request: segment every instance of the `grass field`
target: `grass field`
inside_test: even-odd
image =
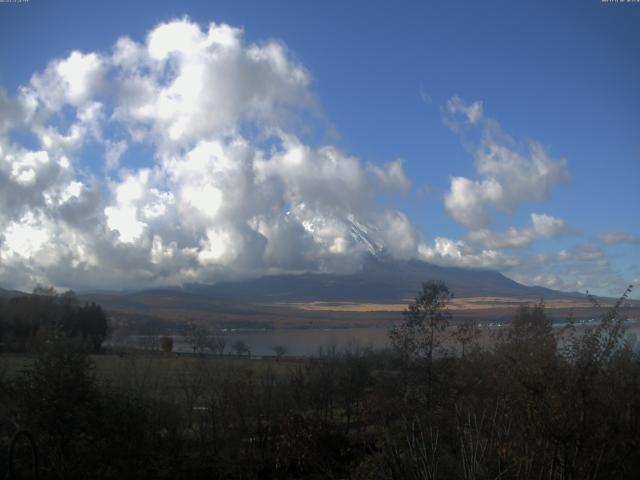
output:
[[[407,298],[406,303],[389,304],[379,303],[324,302],[293,303],[279,304],[285,306],[307,311],[346,312],[402,312],[412,300]],[[477,310],[516,309],[520,304],[538,302],[539,298],[527,297],[518,298],[510,297],[467,297],[463,298],[453,298],[450,302],[450,309],[453,313],[462,311]],[[545,307],[553,309],[587,309],[593,307],[588,300],[552,299],[545,302]]]
[[[95,369],[96,378],[100,384],[118,389],[131,390],[159,398],[168,396],[175,399],[183,395],[184,390],[192,387],[194,377],[220,377],[226,374],[242,371],[246,375],[254,375],[259,376],[266,373],[280,376],[300,366],[303,360],[291,357],[281,359],[269,358],[251,359],[230,357],[192,356],[139,353],[107,354],[93,355],[89,357]],[[36,358],[35,354],[0,354],[0,378],[10,379],[15,378],[32,366]]]

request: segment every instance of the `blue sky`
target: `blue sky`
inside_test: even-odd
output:
[[[563,289],[615,294],[640,277],[640,230],[635,210],[640,203],[640,93],[640,27],[640,4],[611,4],[594,0],[575,2],[221,2],[31,2],[0,5],[0,82],[8,102],[19,102],[21,87],[35,88],[32,78],[76,51],[111,56],[117,39],[126,35],[141,46],[157,25],[185,18],[206,33],[210,22],[241,28],[243,46],[275,44],[286,46],[287,64],[303,66],[309,80],[296,96],[268,97],[272,110],[254,126],[255,118],[234,117],[236,130],[257,149],[289,151],[282,134],[265,135],[261,128],[285,130],[311,151],[309,162],[324,162],[321,149],[328,145],[360,163],[355,178],[373,198],[365,209],[357,200],[347,199],[341,210],[378,233],[380,241],[399,256],[414,256],[438,263],[498,269],[517,280]],[[333,270],[341,255],[353,255],[342,219],[321,195],[312,199],[318,205],[312,214],[295,212],[295,201],[309,206],[311,200],[295,190],[332,191],[278,170],[280,201],[311,237],[282,240],[289,250],[315,242],[300,264],[271,251],[276,219],[255,210],[245,218],[258,240],[229,218],[186,223],[193,235],[173,237],[140,213],[143,200],[136,197],[136,212],[116,198],[119,184],[134,184],[174,195],[179,216],[182,182],[156,178],[167,173],[169,153],[152,138],[133,140],[130,121],[113,121],[117,101],[97,94],[105,111],[100,137],[64,152],[72,167],[59,182],[79,182],[82,192],[98,191],[94,206],[101,214],[111,206],[113,215],[102,219],[105,229],[120,233],[110,240],[85,237],[77,246],[87,257],[75,258],[73,252],[54,261],[40,260],[43,241],[22,249],[10,246],[31,232],[61,240],[78,234],[51,222],[62,215],[50,205],[4,203],[3,227],[14,234],[4,239],[2,283],[24,286],[39,280],[72,287],[105,266],[105,259],[130,247],[137,255],[159,243],[170,258],[166,264],[140,265],[135,285],[174,283],[190,279],[212,281],[230,274],[228,266],[262,247],[261,260],[233,270],[234,275],[287,270]],[[62,131],[72,127],[81,104],[61,102],[41,116],[15,120],[5,131],[7,144],[36,152],[46,150],[34,128],[37,120]],[[531,178],[532,186],[510,177],[509,161],[536,163],[529,143],[539,145],[548,164],[559,168],[557,174]],[[104,170],[106,143],[117,139],[128,145],[114,168]],[[467,179],[473,187],[472,198],[445,200],[452,191],[452,177]],[[223,131],[207,131],[178,148],[184,153],[201,141],[229,136],[228,124]],[[487,148],[499,149],[498,167],[488,172]],[[465,201],[482,206],[483,222],[469,216]],[[387,189],[397,178],[387,166],[401,158],[402,181]],[[115,217],[135,223],[134,234],[124,234]],[[286,104],[296,120],[283,122],[279,105]],[[234,256],[216,243],[243,244]],[[487,193],[493,178],[504,192],[498,195]],[[110,286],[119,273],[115,268],[101,286]],[[481,109],[480,118],[467,115],[473,105]],[[140,178],[140,169],[147,167],[151,180]],[[220,186],[223,209],[229,197]],[[287,81],[266,75],[262,82]],[[64,153],[49,151],[49,161]],[[267,171],[277,171],[275,157]],[[541,215],[536,227],[530,215]],[[248,208],[236,205],[233,215]],[[211,190],[199,185],[205,197]],[[539,181],[539,192],[530,190]],[[24,180],[19,189],[26,196]]]

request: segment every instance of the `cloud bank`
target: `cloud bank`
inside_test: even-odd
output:
[[[569,233],[570,229],[564,220],[545,214],[531,213],[531,225],[525,228],[519,229],[512,227],[505,232],[501,233],[494,233],[486,229],[473,231],[468,234],[468,239],[473,243],[478,243],[483,245],[487,248],[517,248],[529,246],[537,239],[542,238],[554,238]]]
[[[608,245],[627,244],[636,245],[640,245],[640,236],[625,231],[619,230],[614,230],[610,231],[606,231],[599,234],[596,237],[598,240]]]
[[[332,145],[311,146],[299,134],[309,122],[322,123],[322,114],[311,89],[311,75],[279,41],[247,44],[240,29],[214,22],[204,28],[186,18],[157,25],[141,43],[124,36],[107,52],[71,52],[66,58],[54,59],[12,98],[1,90],[0,159],[0,282],[5,286],[27,287],[40,283],[89,288],[131,287],[203,282],[274,272],[325,271],[349,271],[357,268],[362,254],[384,242],[389,253],[401,257],[415,256],[420,236],[416,226],[400,211],[373,207],[378,193],[405,192],[412,188],[399,159],[384,165],[367,164]],[[19,142],[28,135],[34,142]]]
[[[247,43],[241,29],[215,23],[203,26],[184,18],[159,24],[141,41],[120,37],[108,51],[76,52],[52,60],[12,95],[0,90],[0,286],[28,289],[39,283],[74,288],[141,288],[197,282],[206,283],[271,273],[326,272],[348,273],[358,269],[365,254],[384,251],[396,258],[417,258],[443,265],[497,269],[526,284],[538,283],[556,288],[579,289],[596,276],[609,285],[614,283],[604,251],[586,243],[550,255],[516,254],[515,250],[572,232],[565,221],[546,213],[532,213],[527,226],[494,233],[488,228],[495,214],[511,211],[523,202],[544,200],[570,176],[564,159],[553,159],[538,142],[517,143],[485,114],[482,102],[467,104],[455,96],[446,104],[445,123],[462,137],[474,160],[476,177],[452,176],[442,203],[452,220],[472,229],[461,241],[440,236],[428,243],[406,213],[384,205],[387,199],[413,190],[401,158],[382,164],[368,163],[331,144],[310,143],[305,132],[321,130],[327,124],[312,89],[312,74],[278,41]],[[637,238],[624,232],[604,232],[598,239],[606,244],[637,243]],[[478,141],[465,140],[476,133]]]

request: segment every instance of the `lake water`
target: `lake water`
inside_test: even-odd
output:
[[[226,353],[232,352],[231,345],[238,340],[243,340],[249,347],[253,356],[267,356],[274,355],[274,346],[284,346],[287,350],[287,355],[298,356],[309,356],[316,355],[321,347],[325,350],[333,346],[340,352],[351,346],[370,347],[377,350],[389,347],[388,329],[383,327],[366,327],[364,328],[318,329],[229,330],[219,333],[226,341]],[[157,348],[157,337],[137,335],[133,335],[111,341],[112,345],[141,346],[146,345],[152,348]],[[192,353],[192,348],[185,336],[177,335],[172,335],[174,342],[173,351],[177,353]],[[483,328],[486,337],[485,341],[491,342],[492,335],[505,328],[496,324]],[[640,322],[636,320],[627,325],[627,335],[634,335],[640,339]],[[557,328],[563,324],[556,324]]]
[[[371,327],[369,328],[318,329],[286,329],[264,330],[230,330],[221,332],[220,336],[224,337],[226,344],[225,354],[232,352],[231,345],[238,340],[244,341],[250,348],[252,355],[257,356],[274,355],[274,346],[284,346],[287,350],[287,355],[298,356],[310,356],[318,353],[319,348],[327,348],[334,347],[339,351],[356,344],[362,347],[370,347],[376,349],[381,349],[388,346],[388,329],[379,327]],[[153,337],[138,335],[132,335],[121,339],[114,339],[111,343],[116,345],[135,346],[153,345]],[[185,336],[179,335],[172,335],[174,342],[173,351],[177,353],[192,353],[192,347]]]

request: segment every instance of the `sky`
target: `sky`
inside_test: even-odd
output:
[[[145,288],[197,282],[207,283],[274,273],[356,272],[370,249],[403,259],[418,259],[442,265],[494,269],[524,284],[616,296],[640,279],[640,119],[640,3],[592,0],[553,2],[368,2],[222,1],[89,2],[34,0],[0,4],[0,287],[28,289],[40,284],[79,290]]]

